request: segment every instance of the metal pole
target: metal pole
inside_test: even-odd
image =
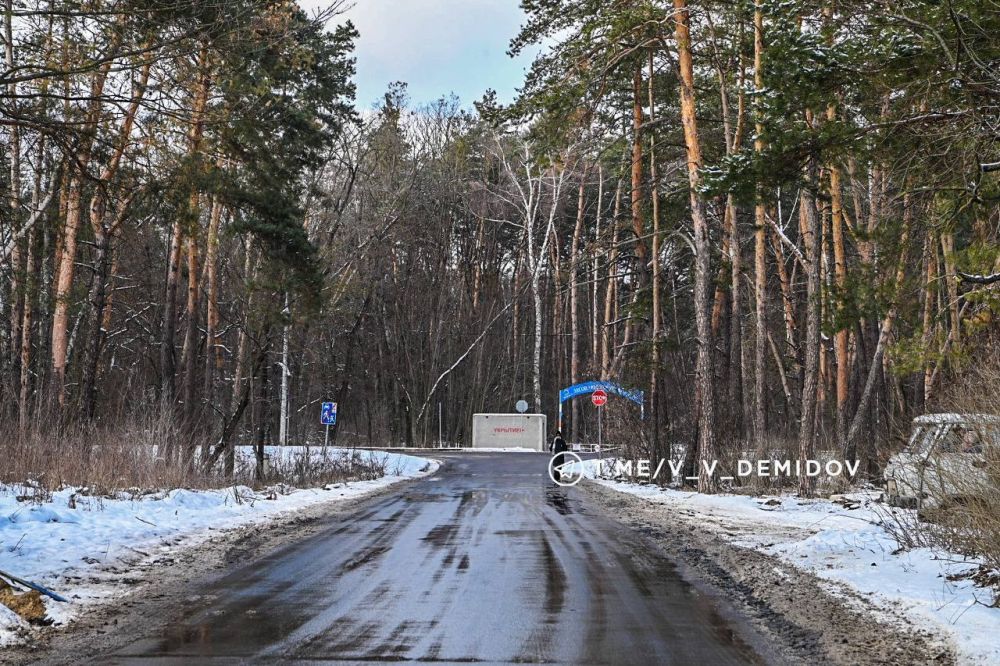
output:
[[[325,433],[323,449],[324,455],[325,455],[328,446],[330,425],[329,427],[328,423],[325,427]]]
[[[602,439],[602,406],[597,406],[598,416],[598,446],[599,460],[603,462]]]
[[[442,404],[439,400],[439,448],[443,448],[442,429]]]

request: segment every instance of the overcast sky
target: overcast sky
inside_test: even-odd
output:
[[[428,102],[450,93],[458,95],[464,107],[480,98],[487,88],[495,88],[502,102],[511,101],[532,58],[523,56],[515,61],[506,55],[510,39],[516,35],[524,17],[516,0],[356,0],[354,7],[343,17],[352,21],[361,34],[356,46],[357,69],[357,103],[360,108],[367,108],[380,99],[390,81],[407,82],[411,101],[415,104]],[[325,5],[324,0],[299,0],[308,9]]]

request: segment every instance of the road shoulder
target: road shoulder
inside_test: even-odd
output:
[[[631,528],[651,539],[679,564],[686,575],[709,585],[738,608],[758,631],[774,639],[788,661],[793,663],[870,664],[928,663],[951,664],[956,661],[952,652],[939,637],[914,627],[903,617],[875,607],[861,596],[801,571],[771,556],[729,543],[719,534],[703,529],[697,517],[666,511],[664,507],[592,482],[584,482],[577,488]]]
[[[266,522],[216,532],[208,539],[194,546],[177,550],[171,557],[141,562],[129,568],[127,577],[113,567],[93,572],[92,584],[114,588],[106,602],[90,604],[74,621],[65,626],[34,628],[23,643],[5,647],[0,654],[0,664],[75,664],[118,649],[142,637],[157,634],[156,630],[183,612],[185,607],[201,599],[209,583],[270,553],[318,534],[341,517],[356,514],[360,508],[422,480],[415,478],[397,482],[361,496],[313,504],[291,514],[278,515]]]

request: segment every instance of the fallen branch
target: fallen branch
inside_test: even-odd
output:
[[[0,576],[11,583],[34,590],[51,598],[59,602],[68,603],[68,599],[42,586],[20,578],[1,570],[0,571]]]

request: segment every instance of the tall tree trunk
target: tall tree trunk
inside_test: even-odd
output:
[[[291,376],[289,364],[290,360],[289,351],[291,320],[289,295],[286,291],[284,298],[284,307],[282,313],[285,320],[282,332],[282,347],[280,397],[279,444],[285,447],[288,443],[289,395],[289,380]]]
[[[25,435],[30,424],[32,375],[31,371],[34,312],[34,305],[40,291],[40,283],[44,281],[35,275],[38,262],[37,235],[37,227],[32,227],[28,234],[26,246],[26,259],[24,288],[25,292],[21,326],[21,338],[17,342],[20,348],[18,407],[18,427],[21,437]],[[42,168],[46,152],[46,142],[43,136],[37,141],[36,163],[40,166],[35,171],[32,198],[32,210],[39,210],[39,203],[42,199]],[[55,178],[50,178],[50,188],[56,186]]]
[[[525,226],[527,233],[527,246],[531,272],[531,285],[534,308],[534,344],[532,361],[533,375],[533,397],[536,408],[541,412],[542,408],[542,389],[541,385],[542,361],[542,304],[541,281],[551,241],[554,236],[555,226],[567,165],[563,164],[550,166],[549,175],[551,179],[550,192],[551,200],[542,235],[543,241],[536,254],[534,234],[536,215],[544,191],[545,173],[540,173],[537,178],[537,192],[534,199],[530,193],[525,200]],[[529,168],[529,192],[532,187]]]
[[[271,428],[269,390],[269,363],[265,360],[261,368],[259,386],[259,393],[255,401],[256,424],[255,453],[256,464],[255,471],[255,477],[258,482],[264,481],[266,476],[265,463],[265,445],[269,438]],[[270,355],[271,347],[271,341],[270,330],[265,335],[264,343],[261,353],[265,359]]]
[[[69,301],[75,267],[76,251],[76,239],[81,217],[82,180],[76,168],[70,178],[67,194],[67,210],[61,244],[61,250],[57,263],[57,274],[55,294],[55,305],[52,321],[52,380],[57,402],[61,408],[65,406],[65,378],[68,344]]]
[[[846,253],[843,230],[843,215],[840,170],[837,165],[831,165],[830,170],[831,210],[831,225],[834,259],[835,281],[838,290],[837,303],[838,326],[835,336],[836,388],[836,432],[838,443],[842,446],[846,437],[847,403],[850,391],[849,382],[850,373],[848,328],[841,319],[844,309],[844,289],[846,289],[847,277]]]
[[[87,328],[91,333],[87,339],[83,367],[83,375],[80,399],[85,417],[89,420],[93,418],[96,412],[97,379],[100,371],[100,359],[109,324],[111,299],[108,291],[114,270],[115,244],[119,228],[127,214],[133,197],[129,195],[118,205],[113,219],[107,219],[107,212],[101,208],[95,208],[93,204],[99,201],[95,198],[90,211],[92,224],[94,228],[94,252],[92,281],[88,297],[90,305],[87,320]]]
[[[166,408],[172,412],[175,398],[175,353],[177,317],[177,294],[179,286],[181,257],[187,223],[195,226],[198,216],[199,193],[191,192],[188,213],[176,217],[172,224],[166,281],[160,351],[161,397]],[[193,157],[200,153],[204,126],[204,116],[210,85],[210,78],[207,49],[203,47],[199,55],[198,64],[199,76],[193,94],[192,112],[188,134],[188,154]]]
[[[622,186],[621,180],[619,180],[616,187],[615,200],[611,222],[612,228],[611,248],[609,254],[604,303],[603,325],[601,331],[601,379],[605,381],[611,378],[613,345],[612,336],[614,296],[617,278],[618,236],[618,220],[620,213]]]
[[[660,338],[661,334],[660,269],[660,227],[658,177],[655,144],[655,135],[651,131],[649,148],[651,209],[652,223],[652,273],[651,277],[652,281],[652,326],[649,401],[652,441],[652,449],[654,456],[661,457],[660,444],[658,399],[660,394],[658,390],[661,359]],[[652,49],[649,54],[649,68],[648,97],[650,123],[654,123],[656,116],[654,92],[654,59]]]
[[[713,340],[719,340],[724,315],[727,311],[727,301],[728,294],[725,288],[728,273],[727,266],[721,265],[716,274],[714,294],[711,300],[712,305],[710,318]],[[724,257],[730,256],[729,240],[731,235],[730,225],[731,221],[727,208],[724,208],[723,227],[721,237],[722,245],[720,254]],[[726,371],[723,366],[722,371]]]
[[[102,320],[105,302],[110,260],[109,235],[103,225],[95,231],[93,265],[94,269],[89,297],[90,309],[88,315],[87,329],[90,333],[85,354],[81,400],[85,417],[89,420],[94,417],[96,406],[96,380],[100,354],[105,332],[102,328]]]
[[[785,336],[787,355],[793,358],[797,358],[796,333],[797,325],[792,290],[792,282],[786,265],[784,252],[781,240],[776,231],[771,229],[771,242],[775,256],[775,260],[782,300],[785,328]]]
[[[219,322],[218,299],[218,260],[219,230],[222,213],[222,203],[217,195],[212,202],[206,239],[205,258],[207,290],[206,297],[206,356],[204,374],[203,395],[208,404],[214,404],[215,380],[217,373],[222,371],[223,363],[222,350],[217,340]]]
[[[729,194],[726,199],[724,215],[724,229],[726,234],[723,245],[723,254],[729,256],[730,310],[727,374],[729,417],[732,433],[739,438],[743,436],[742,290],[742,258],[739,229],[739,213],[734,194]],[[726,152],[730,157],[742,146],[745,123],[745,68],[742,52],[739,61],[736,86],[738,91],[735,129],[732,125],[729,96],[723,61],[717,50],[714,27],[709,14],[708,18],[712,32],[712,45],[716,60]],[[727,276],[720,272],[720,289],[716,295],[716,305],[722,304],[721,287]],[[713,336],[717,330],[714,311],[713,313]]]
[[[742,259],[738,221],[739,212],[733,195],[728,195],[726,213],[730,219],[729,232],[730,266],[731,270],[730,281],[731,287],[729,349],[728,401],[732,432],[742,439],[744,430],[743,413],[743,371],[742,356],[743,334],[742,323],[743,319],[742,300]]]
[[[359,337],[358,333],[364,320],[367,316],[368,309],[372,301],[373,291],[369,290],[356,317],[355,322],[348,334],[344,352],[346,358],[343,378],[336,394],[335,401],[342,405],[346,400],[350,387],[349,379],[357,356],[355,352]],[[340,421],[331,427],[330,440],[331,445],[336,443],[340,427]]]
[[[530,276],[533,310],[533,337],[532,360],[532,405],[538,414],[542,412],[541,370],[542,352],[543,309],[541,289],[541,266],[545,259],[544,249],[533,261],[534,265]],[[533,254],[534,250],[529,241],[529,254]]]
[[[199,306],[200,299],[198,247],[199,226],[196,217],[192,222],[187,239],[187,263],[188,277],[186,311],[186,324],[184,344],[185,353],[183,357],[184,362],[183,410],[185,427],[190,431],[194,429],[198,420],[197,373]]]
[[[25,294],[22,312],[21,338],[19,342],[20,346],[20,372],[18,410],[18,429],[22,436],[26,434],[30,421],[30,405],[32,342],[33,304],[37,287],[37,281],[34,275],[35,271],[35,247],[36,232],[33,228],[29,233],[28,237],[26,257],[25,282]]]
[[[578,276],[579,250],[584,225],[585,203],[585,185],[586,171],[581,176],[581,181],[578,189],[576,222],[571,245],[570,278],[570,316],[571,338],[570,367],[570,383],[575,385],[580,379],[580,349],[579,296]],[[571,441],[579,442],[579,408],[578,401],[574,400],[571,406]]]
[[[819,251],[820,224],[814,191],[810,189],[817,184],[817,170],[815,158],[810,157],[806,169],[806,183],[802,191],[800,203],[800,214],[804,231],[803,238],[807,268],[806,325],[804,370],[801,400],[801,411],[798,440],[800,461],[814,459],[815,433],[815,421],[818,385],[821,314],[821,259]],[[814,491],[814,478],[804,474],[799,476],[799,494],[804,497],[811,497]]]
[[[632,226],[635,237],[636,278],[638,287],[642,288],[646,285],[647,255],[647,250],[644,238],[645,234],[645,228],[642,210],[643,146],[642,148],[643,101],[642,68],[637,65],[633,77],[633,135],[631,165],[631,204]]]
[[[592,338],[591,371],[597,371],[596,365],[600,359],[600,332],[603,322],[600,317],[599,304],[600,281],[599,276],[599,259],[601,240],[601,222],[604,188],[603,169],[602,165],[598,164],[598,193],[595,217],[595,233],[592,253],[591,280],[591,300],[592,328],[591,332]]]
[[[834,357],[836,365],[835,391],[836,395],[835,418],[835,432],[838,446],[842,447],[846,438],[847,404],[849,393],[849,331],[843,320],[844,308],[844,292],[846,288],[847,276],[846,251],[843,232],[844,218],[842,200],[841,175],[840,166],[835,162],[831,162],[827,167],[829,174],[831,230],[834,264],[834,282],[838,291],[835,310],[837,325],[834,341]],[[831,122],[837,119],[837,103],[831,103],[827,110],[827,120]],[[832,3],[824,8],[825,19],[828,24],[833,16],[834,8]],[[832,46],[835,41],[835,33],[831,30],[828,39],[828,45]]]
[[[517,250],[513,271],[512,310],[512,322],[510,339],[512,359],[520,359],[520,332],[522,327],[521,304],[522,282],[523,277],[521,264],[522,258],[522,252]],[[523,247],[523,244],[518,246]]]
[[[173,411],[175,392],[175,351],[177,292],[180,276],[180,261],[183,242],[183,223],[179,218],[174,220],[171,228],[166,281],[166,289],[161,336],[160,359],[161,385],[161,397],[166,411]]]
[[[108,75],[114,60],[110,58],[92,76],[90,91],[90,100],[83,124],[84,135],[76,155],[75,165],[71,170],[66,196],[66,212],[56,270],[55,306],[52,319],[52,337],[51,352],[52,380],[56,398],[60,407],[66,407],[66,369],[69,340],[68,333],[69,305],[76,260],[77,237],[82,217],[83,180],[90,165],[92,152],[103,105],[103,93]],[[116,52],[122,37],[122,30],[116,30],[109,43],[108,53]],[[118,28],[125,21],[126,13],[122,13],[117,20]]]
[[[474,273],[473,282],[472,305],[473,311],[477,311],[480,303],[480,294],[483,284],[483,273],[485,262],[483,255],[483,242],[485,231],[485,218],[479,215],[474,254]]]
[[[134,192],[125,195],[115,208],[113,217],[108,209],[107,191],[118,172],[123,157],[131,142],[134,123],[150,76],[151,63],[147,62],[143,67],[129,106],[126,111],[111,158],[100,174],[98,186],[91,200],[89,210],[89,223],[94,234],[94,255],[92,281],[88,296],[90,307],[87,320],[87,330],[91,331],[84,356],[82,390],[80,396],[84,414],[88,420],[94,417],[96,406],[96,384],[101,352],[106,333],[104,323],[108,302],[107,291],[117,231],[125,218],[134,196]]]
[[[18,365],[20,354],[19,344],[22,336],[24,294],[22,287],[21,265],[22,260],[20,243],[15,242],[11,251],[10,296],[10,366],[15,369]],[[9,126],[9,142],[7,146],[9,165],[9,201],[12,234],[18,232],[21,224],[21,138],[19,125],[15,122]],[[4,18],[5,64],[8,72],[15,72],[15,59],[13,47],[13,0],[6,0],[4,10]],[[17,110],[17,85],[11,81],[6,88],[8,98],[7,103],[13,105]],[[26,271],[23,279],[29,279]],[[40,163],[37,168],[43,168]]]
[[[244,391],[241,384],[245,381],[253,382],[253,375],[249,379],[245,378],[245,369],[247,362],[249,339],[248,329],[250,321],[245,321],[239,329],[237,348],[232,384],[231,411],[235,414],[239,409],[242,394],[252,395],[252,387]],[[245,251],[244,262],[244,279],[247,284],[251,284],[255,276],[255,265],[253,248],[248,244]],[[227,478],[231,478],[234,472],[235,460],[235,446],[230,442],[225,442],[224,461],[224,470]],[[254,302],[252,290],[248,297],[245,313],[252,312]]]
[[[766,214],[763,191],[758,185],[754,213],[755,230],[754,235],[754,301],[755,305],[754,318],[754,389],[753,426],[754,446],[758,453],[763,451],[765,447],[766,414],[765,387],[767,325],[766,318]],[[754,81],[755,91],[760,94],[764,87],[762,64],[763,54],[763,23],[761,1],[757,0],[755,4],[754,17]],[[759,99],[755,96],[755,129],[754,148],[758,156],[764,151],[762,112]]]
[[[697,124],[693,64],[688,8],[685,0],[674,0],[675,39],[677,44],[680,85],[681,120],[684,132],[695,248],[695,274],[694,299],[698,347],[696,371],[697,388],[700,395],[698,451],[700,460],[709,461],[716,459],[714,435],[714,378],[709,296],[711,277],[711,249],[703,198],[700,192],[702,157]],[[716,479],[708,473],[704,465],[700,465],[698,487],[701,492],[714,492]]]
[[[897,306],[905,279],[906,260],[909,252],[909,240],[910,228],[908,212],[904,212],[903,220],[904,224],[900,240],[900,253],[897,261],[894,279],[892,299],[886,309],[886,313],[879,328],[876,346],[860,398],[845,441],[844,456],[846,460],[855,460],[857,456],[857,443],[870,405],[876,382],[883,369],[883,356],[891,335],[897,314]]]
[[[923,321],[923,346],[928,353],[924,365],[922,393],[923,409],[925,412],[932,395],[933,362],[931,361],[929,351],[935,343],[937,328],[934,318],[937,278],[937,238],[934,230],[929,228],[925,248],[925,265],[926,274],[923,294],[924,298]]]
[[[954,277],[957,271],[954,256],[954,234],[948,230],[940,234],[945,273],[948,277],[946,283],[948,302],[950,333],[952,340],[952,344],[956,349],[960,349],[962,343],[960,321],[958,289],[958,284]]]
[[[548,376],[555,378],[558,387],[562,387],[565,376],[564,360],[566,359],[565,344],[562,338],[562,333],[565,327],[563,320],[563,286],[561,262],[561,254],[556,229],[553,225],[550,236],[549,259],[552,269],[552,309],[549,316],[551,328],[551,349],[548,355],[550,364]]]

